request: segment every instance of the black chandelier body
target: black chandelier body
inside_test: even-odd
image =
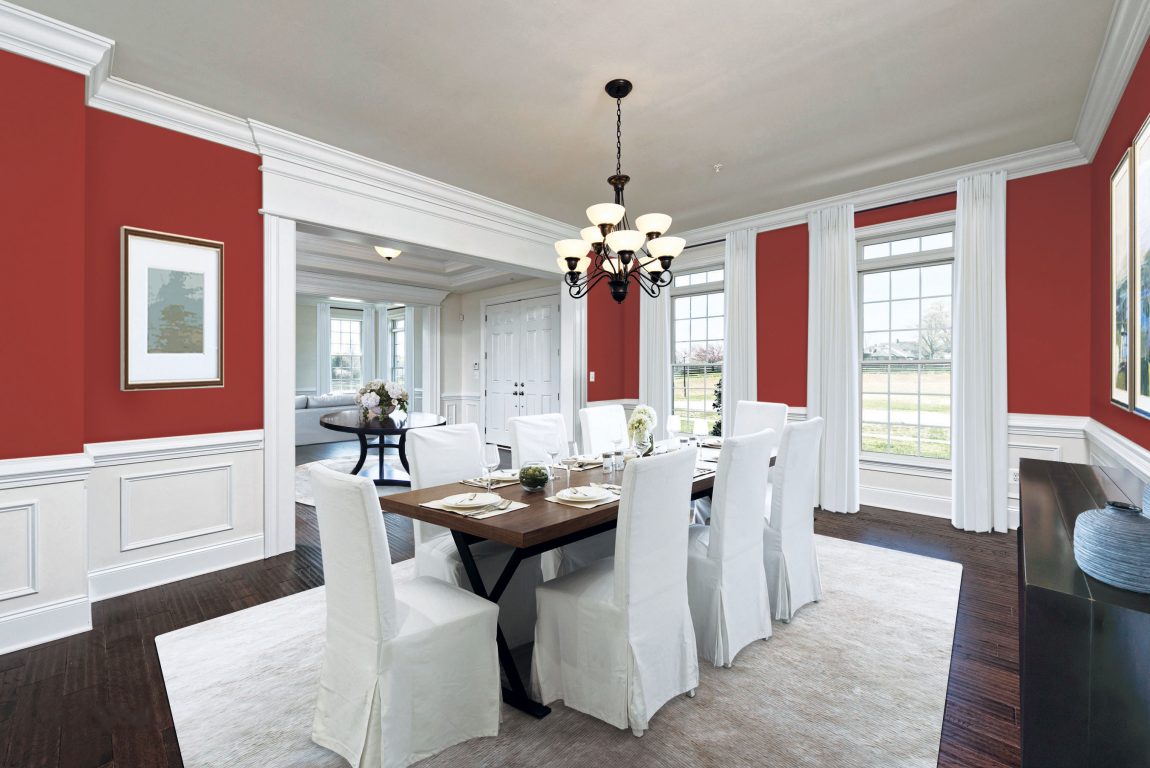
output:
[[[576,299],[583,298],[599,283],[606,281],[613,298],[620,303],[626,299],[630,284],[634,282],[651,297],[655,297],[673,281],[672,262],[683,250],[686,242],[681,238],[663,236],[671,222],[671,217],[664,214],[648,214],[637,217],[633,228],[624,205],[624,189],[631,178],[621,172],[621,102],[632,90],[632,83],[624,78],[608,82],[604,89],[616,102],[616,172],[607,179],[614,192],[614,203],[589,206],[587,213],[592,225],[581,230],[581,239],[560,240],[555,244],[558,267],[564,272],[569,294]]]

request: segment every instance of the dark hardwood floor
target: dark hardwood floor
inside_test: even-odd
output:
[[[154,642],[157,635],[323,584],[321,553],[313,508],[297,505],[297,551],[93,604],[93,631],[0,657],[0,767],[143,768],[183,766]],[[1017,606],[1015,535],[969,535],[953,530],[948,521],[866,507],[856,516],[816,513],[817,533],[960,562],[964,566],[939,765],[972,768],[1019,765]],[[411,522],[388,513],[385,517],[393,561],[412,557],[413,551]],[[301,452],[300,462],[343,454],[346,444]]]

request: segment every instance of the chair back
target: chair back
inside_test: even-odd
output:
[[[625,412],[622,406],[618,404],[582,408],[579,413],[582,441],[582,449],[585,454],[601,454],[613,448],[613,441],[617,439],[627,440],[627,421]]]
[[[708,550],[709,558],[719,562],[757,548],[761,562],[763,520],[766,515],[768,473],[762,469],[770,463],[771,454],[777,444],[777,433],[771,428],[753,434],[727,438],[722,444],[713,491]]]
[[[553,413],[509,418],[507,424],[510,440],[511,462],[513,467],[520,467],[525,463],[531,461],[549,461],[548,450],[555,450],[562,459],[568,455],[569,447],[565,420],[561,414]]]
[[[787,423],[788,407],[785,403],[750,401],[741,400],[736,403],[732,432],[732,436],[748,435],[767,429],[773,429],[780,437]]]
[[[482,475],[484,471],[482,460],[482,445],[477,425],[471,423],[408,430],[406,437],[406,447],[413,490],[454,483]],[[414,521],[415,544],[419,544],[436,536],[449,534],[448,529],[428,523]]]
[[[785,543],[788,539],[813,535],[813,527],[817,474],[823,428],[823,418],[818,417],[787,425],[783,432],[774,470],[770,527],[780,532],[780,539]]]
[[[691,448],[629,461],[624,471],[616,534],[614,582],[616,604],[626,609],[631,627],[658,627],[666,621],[668,600],[686,599],[688,529],[691,488],[698,450]]]
[[[388,541],[374,483],[368,479],[334,471],[321,465],[310,468],[310,474],[323,552],[323,567],[326,591],[327,631],[330,636],[337,633],[340,638],[363,638],[381,643],[395,636],[398,625],[397,612]],[[377,652],[372,646],[370,659],[373,664]]]

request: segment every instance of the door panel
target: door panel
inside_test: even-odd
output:
[[[558,412],[559,408],[558,394],[559,360],[558,335],[559,329],[557,301],[553,298],[523,301],[523,331],[521,379],[524,385],[521,389],[525,393],[521,410],[527,415]]]
[[[520,309],[512,303],[489,306],[487,310],[486,333],[486,358],[485,436],[487,441],[506,445],[510,441],[506,429],[507,419],[518,414],[518,408],[521,398],[514,393],[518,392],[520,357],[519,350],[520,322]]]

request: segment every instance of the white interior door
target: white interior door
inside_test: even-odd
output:
[[[510,442],[505,424],[513,416],[558,412],[560,408],[559,395],[560,358],[559,339],[559,303],[555,297],[529,299],[491,305],[487,308],[485,329],[486,344],[484,429],[486,441],[506,445]]]
[[[486,313],[485,324],[486,343],[484,416],[485,436],[486,441],[506,445],[510,442],[506,427],[507,419],[518,414],[519,394],[519,365],[520,309],[517,302],[489,306]]]
[[[520,384],[520,415],[532,415],[559,412],[559,344],[558,298],[550,298],[521,301]]]

